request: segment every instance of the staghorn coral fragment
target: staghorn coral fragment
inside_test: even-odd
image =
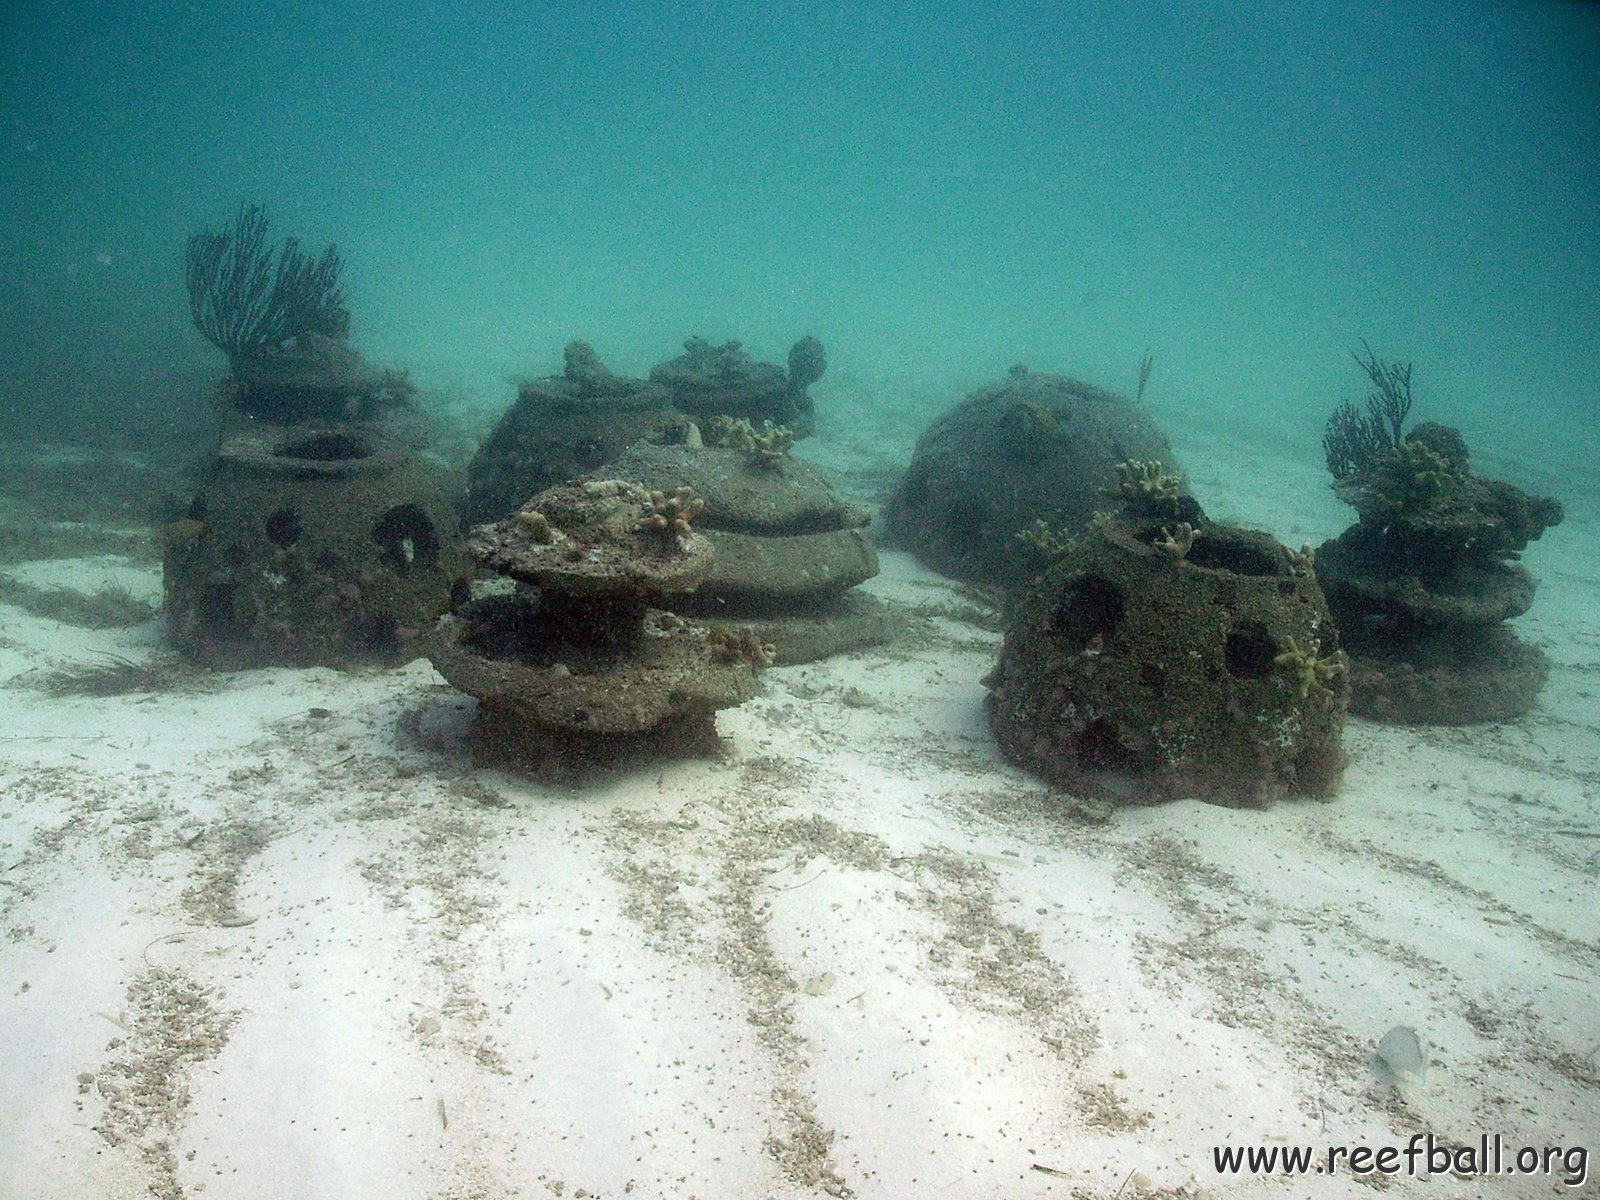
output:
[[[1015,537],[1036,552],[1043,559],[1052,560],[1064,553],[1072,537],[1071,532],[1064,527],[1053,527],[1039,517],[1028,527],[1016,532]]]
[[[1153,543],[1154,547],[1174,562],[1181,561],[1187,557],[1195,541],[1202,536],[1200,531],[1186,521],[1178,523],[1175,529],[1164,526],[1160,529],[1162,536]]]
[[[680,486],[670,494],[651,490],[640,526],[641,531],[676,540],[686,537],[692,532],[692,520],[705,509],[705,501],[698,497],[692,487]]]
[[[778,465],[792,448],[795,440],[793,432],[788,426],[775,424],[770,421],[763,421],[760,429],[755,431],[752,436],[753,461],[759,466],[772,467]]]
[[[1108,495],[1117,496],[1135,506],[1143,508],[1170,506],[1178,501],[1181,479],[1177,474],[1166,471],[1160,460],[1137,460],[1129,459],[1116,464],[1115,468],[1118,478],[1116,487],[1107,491]]]
[[[702,432],[704,444],[714,447],[749,451],[753,465],[765,467],[777,466],[793,447],[795,436],[789,427],[764,420],[758,429],[749,419],[715,416],[707,421]]]
[[[1321,640],[1312,638],[1307,649],[1302,650],[1292,635],[1285,638],[1287,648],[1274,657],[1273,665],[1290,673],[1299,699],[1307,699],[1313,687],[1331,694],[1330,682],[1344,673],[1344,657],[1338,651],[1326,656],[1320,656]]]
[[[1449,459],[1424,441],[1412,438],[1382,453],[1365,483],[1373,499],[1382,510],[1394,513],[1414,512],[1447,495],[1461,480],[1462,476]]]

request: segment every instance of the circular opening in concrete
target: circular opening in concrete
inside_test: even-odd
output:
[[[1235,679],[1245,680],[1260,677],[1272,670],[1276,653],[1273,642],[1265,627],[1257,622],[1242,622],[1229,632],[1225,640],[1224,655],[1226,668]]]
[[[380,548],[382,560],[392,569],[401,574],[413,570],[432,570],[438,563],[441,545],[435,526],[422,509],[415,504],[402,504],[387,510],[373,528],[371,535]]]
[[[1115,724],[1107,718],[1099,718],[1086,725],[1073,741],[1078,766],[1082,769],[1094,771],[1123,770],[1135,765],[1136,759],[1132,751],[1122,743]]]
[[[303,531],[303,524],[297,512],[289,507],[275,509],[267,516],[264,525],[266,535],[273,544],[283,549],[291,548],[301,538]]]
[[[197,614],[201,628],[206,636],[217,637],[235,632],[236,616],[233,586],[219,583],[207,585],[200,593],[197,605]]]
[[[345,433],[326,433],[314,435],[280,445],[275,451],[276,457],[323,462],[331,462],[357,460],[370,457],[373,453],[372,447],[362,439]]]
[[[1125,611],[1125,601],[1121,592],[1113,582],[1099,574],[1089,574],[1073,580],[1064,587],[1051,613],[1047,630],[1053,640],[1068,651],[1079,651],[1110,637],[1122,619]]]
[[[1287,573],[1281,563],[1266,549],[1252,542],[1223,533],[1212,532],[1196,539],[1187,556],[1187,561],[1197,566],[1228,571],[1234,574],[1248,576],[1280,576]]]

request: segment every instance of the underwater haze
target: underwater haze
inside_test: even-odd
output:
[[[12,432],[176,437],[205,422],[219,357],[189,324],[181,261],[188,234],[221,225],[244,200],[265,204],[277,235],[341,247],[360,349],[471,411],[496,412],[513,398],[509,378],[557,370],[562,344],[583,336],[617,369],[640,374],[691,334],[738,339],[768,359],[808,332],[828,345],[832,371],[817,389],[821,415],[903,414],[908,430],[1017,361],[1131,392],[1147,348],[1157,365],[1148,400],[1167,426],[1226,421],[1245,435],[1287,441],[1315,460],[1325,413],[1361,383],[1347,352],[1367,340],[1385,357],[1416,362],[1420,417],[1456,423],[1484,451],[1547,455],[1600,445],[1600,8],[1579,4],[1397,3],[805,3],[8,4],[0,18],[0,304],[0,397]]]
[[[1394,1200],[1600,1200],[1600,5],[1499,0],[776,0],[374,0],[0,0],[0,1200],[685,1200],[1261,1200],[1350,1200],[1357,1179]]]

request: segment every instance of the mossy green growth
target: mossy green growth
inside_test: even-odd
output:
[[[1063,428],[1057,412],[1033,399],[1019,401],[1017,408],[1023,411],[1031,421],[1031,430],[1038,437],[1050,440],[1059,440],[1063,435]]]

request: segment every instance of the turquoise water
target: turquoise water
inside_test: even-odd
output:
[[[1,1197],[254,1196],[815,1195],[835,1178],[869,1196],[1260,1196],[1213,1165],[1215,1145],[1404,1144],[1415,1130],[1534,1146],[1600,1146],[1595,1013],[1600,539],[1600,5],[1492,2],[948,4],[0,2],[0,765]],[[421,661],[389,671],[177,671],[161,624],[75,628],[59,597],[125,590],[128,610],[163,599],[152,542],[72,519],[81,495],[121,499],[85,517],[197,535],[181,470],[212,438],[223,356],[189,321],[184,243],[255,201],[311,251],[339,244],[359,348],[480,434],[515,398],[514,378],[560,370],[562,345],[582,336],[617,370],[640,375],[696,333],[776,362],[805,333],[827,344],[813,453],[864,493],[885,488],[934,414],[1019,363],[1132,393],[1148,350],[1151,407],[1212,517],[1263,524],[1291,546],[1319,544],[1355,519],[1326,486],[1321,436],[1329,410],[1368,389],[1352,349],[1416,365],[1414,419],[1461,426],[1480,471],[1565,500],[1569,517],[1526,556],[1542,591],[1516,630],[1554,664],[1534,713],[1500,725],[1404,729],[1351,720],[1339,799],[1247,812],[1184,800],[1105,816],[1011,767],[993,744],[980,683],[1000,647],[993,612],[892,549],[871,588],[906,622],[888,650],[767,673],[762,694],[721,716],[731,754],[569,788],[477,767],[470,751],[471,705]],[[98,698],[32,691],[58,668],[153,664],[150,690]],[[1395,1196],[1550,1196],[1553,1179],[1486,1181],[1397,1181]],[[44,444],[113,439],[143,455]],[[1281,1195],[1346,1196],[1335,1178]]]
[[[808,4],[266,4],[8,5],[0,19],[0,305],[0,395],[12,421],[70,430],[79,414],[123,419],[131,432],[199,413],[219,356],[189,325],[180,266],[184,239],[254,199],[312,248],[333,240],[345,254],[357,344],[374,360],[411,369],[422,386],[485,408],[509,403],[508,376],[555,370],[565,341],[586,336],[616,368],[639,372],[674,353],[686,334],[739,338],[767,359],[807,332],[824,339],[833,365],[818,401],[934,411],[1018,361],[1131,391],[1145,349],[1157,363],[1148,399],[1168,424],[1213,420],[1280,430],[1313,457],[1325,412],[1362,383],[1346,352],[1366,338],[1387,357],[1417,362],[1418,416],[1461,424],[1474,444],[1539,455],[1557,421],[1567,444],[1600,445],[1600,10],[1550,4]]]

